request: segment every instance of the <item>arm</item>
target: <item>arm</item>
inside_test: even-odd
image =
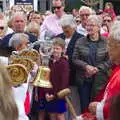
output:
[[[80,38],[82,39],[78,39],[76,42],[75,47],[73,53],[72,60],[75,66],[79,67],[77,68],[83,67],[81,68],[85,69],[85,66],[88,65],[87,62],[84,61],[80,59],[80,54],[81,56],[80,49],[81,49],[80,46],[83,46],[83,42],[82,41],[86,39]]]
[[[61,81],[62,83],[61,86],[62,84],[61,89],[64,89],[68,87],[69,83],[69,64],[67,60],[65,59],[66,60],[62,63],[61,68],[62,66],[61,71]]]

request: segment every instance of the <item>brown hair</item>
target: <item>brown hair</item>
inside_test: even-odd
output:
[[[53,40],[53,42],[54,40],[53,45],[58,45],[62,48],[64,49],[65,47],[65,40],[61,39],[63,38],[55,37]]]
[[[109,9],[113,9],[113,4],[110,2],[106,2],[105,7],[106,8],[108,6],[111,8]]]
[[[18,120],[18,111],[13,95],[12,87],[11,86],[10,79],[7,73],[7,71],[4,66],[3,67],[0,63],[0,119],[3,120]]]

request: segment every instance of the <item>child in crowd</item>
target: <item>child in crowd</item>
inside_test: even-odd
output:
[[[52,83],[53,87],[48,89],[49,88],[39,88],[37,93],[35,93],[36,99],[36,110],[38,110],[38,119],[41,120],[45,120],[45,112],[48,112],[50,119],[51,120],[65,120],[64,112],[66,112],[66,103],[63,97],[63,99],[58,98],[57,93],[62,90],[68,87],[69,79],[69,70],[68,61],[66,57],[64,57],[65,43],[65,41],[63,39],[59,38],[54,38],[53,47],[52,47],[53,49],[51,58],[49,62],[49,67],[51,71],[50,72],[50,82]]]

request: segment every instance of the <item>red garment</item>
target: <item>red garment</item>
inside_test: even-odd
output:
[[[30,94],[27,90],[25,102],[24,101],[25,112],[27,116],[30,112]]]
[[[107,14],[111,15],[113,21],[114,20],[116,19],[116,15],[114,10],[112,9],[106,9],[105,8],[104,13],[109,13]]]
[[[101,36],[108,37],[109,33],[107,32],[102,34],[101,35]]]
[[[110,102],[111,98],[117,95],[118,94],[120,94],[120,64],[118,67],[117,65],[114,69],[110,78],[110,80],[106,88],[104,96],[105,98],[105,102],[103,110],[105,120],[106,119],[108,119],[109,115]]]
[[[103,108],[103,114],[104,120],[108,120],[109,118],[110,110],[110,106],[111,98],[119,94],[120,94],[120,64],[119,66],[115,66],[113,69],[113,71],[109,80],[108,81],[108,85],[106,87],[105,92],[103,88],[104,94],[103,99],[105,99],[105,102]],[[87,118],[91,120],[96,120],[96,117],[87,111],[86,113],[82,114],[83,119],[84,118]],[[103,92],[101,91],[100,96],[100,100]],[[99,96],[98,97],[99,99]]]

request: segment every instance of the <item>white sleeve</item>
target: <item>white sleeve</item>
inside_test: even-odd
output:
[[[26,114],[25,114],[24,101],[25,103],[26,93],[28,89],[28,83],[25,83],[20,86],[15,88],[14,86],[13,89],[13,90],[15,101],[17,105],[19,113],[19,120],[28,120],[28,118]]]
[[[104,101],[102,101],[97,104],[96,115],[97,120],[104,120],[103,109],[104,105]]]

